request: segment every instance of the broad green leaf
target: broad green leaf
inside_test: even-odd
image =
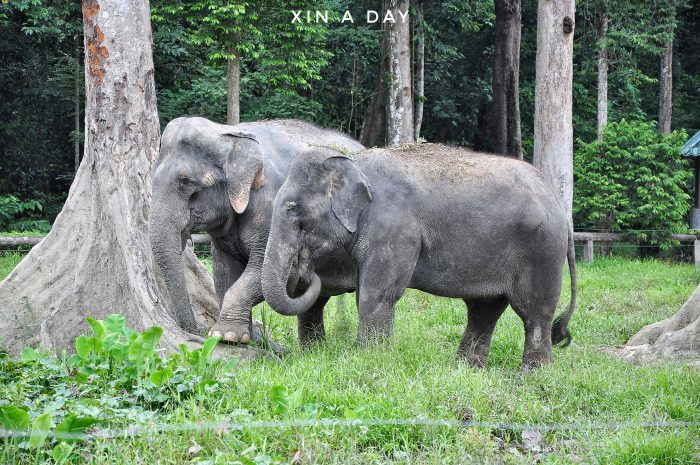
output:
[[[64,441],[68,443],[74,442],[80,438],[75,437],[75,435],[79,435],[84,433],[86,429],[100,422],[99,420],[92,417],[79,417],[75,415],[69,415],[57,426],[55,432],[56,438]]]
[[[90,354],[93,353],[97,354],[102,346],[102,342],[94,336],[89,337],[84,335],[80,335],[76,340],[76,351],[79,356],[83,359],[89,358]]]
[[[124,360],[128,357],[129,351],[129,345],[125,343],[120,343],[113,346],[110,350],[110,355],[114,360],[119,362]]]
[[[125,316],[118,314],[110,314],[104,321],[104,327],[108,333],[117,333],[122,334],[125,328],[126,320]]]
[[[283,414],[287,412],[289,407],[289,404],[286,386],[276,385],[271,388],[270,393],[270,401],[273,406],[276,413],[279,414]]]
[[[115,345],[119,343],[121,337],[120,333],[113,332],[107,334],[102,341],[102,346],[105,351],[110,352]]]
[[[95,372],[92,368],[83,366],[82,366],[77,369],[77,371],[75,377],[76,381],[80,383],[82,383],[86,382],[91,375],[95,374]]]
[[[173,375],[173,370],[169,367],[163,368],[165,369],[154,371],[149,377],[150,380],[155,386],[160,387],[165,384],[171,379]]]
[[[39,354],[37,351],[30,347],[25,347],[21,352],[20,356],[22,361],[25,362],[35,361],[39,359]]]
[[[140,365],[147,356],[153,353],[158,344],[163,332],[162,328],[158,327],[151,327],[145,331],[135,339],[131,343],[129,347],[129,355],[128,353],[129,360],[136,362]]]
[[[52,421],[52,413],[44,413],[36,418],[32,424],[29,442],[29,447],[33,449],[39,448],[44,444],[50,430]]]
[[[30,426],[30,416],[26,411],[14,406],[8,405],[0,406],[0,423],[6,430],[13,431],[24,431]]]
[[[213,353],[220,338],[216,337],[211,337],[206,340],[201,349],[201,353],[198,361],[199,365],[200,373],[204,370]]]
[[[74,447],[73,445],[70,445],[65,442],[61,442],[55,446],[52,450],[51,455],[56,465],[63,465],[67,462],[70,457]]]
[[[100,341],[104,338],[107,332],[103,323],[101,320],[97,320],[90,317],[85,318],[92,328],[94,333],[95,338]]]

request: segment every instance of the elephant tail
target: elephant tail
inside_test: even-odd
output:
[[[567,311],[555,319],[552,326],[552,342],[554,346],[561,343],[561,347],[567,347],[571,342],[572,336],[567,326],[576,306],[577,292],[577,285],[576,262],[573,235],[573,227],[569,226],[568,239],[567,259],[570,273],[571,289],[571,297],[569,307]]]

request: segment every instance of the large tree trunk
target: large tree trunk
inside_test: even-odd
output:
[[[236,51],[235,58],[228,60],[227,67],[227,79],[228,83],[227,100],[227,125],[234,125],[240,123],[240,52]]]
[[[79,135],[81,127],[80,126],[80,82],[82,78],[80,71],[80,54],[79,37],[75,36],[76,48],[75,53],[76,65],[74,83],[74,171],[77,175],[80,163],[80,142]]]
[[[539,0],[538,13],[534,131],[534,165],[542,172],[555,193],[560,199],[568,217],[571,219],[573,191],[573,141],[572,106],[574,0]]]
[[[408,16],[409,2],[405,0],[388,0],[387,5],[396,22],[387,22],[388,62],[388,68],[390,79],[388,90],[388,95],[386,115],[386,146],[395,147],[414,142],[412,83],[411,81],[410,24]]]
[[[700,285],[694,293],[676,314],[667,319],[647,326],[629,340],[625,347],[619,351],[619,355],[630,362],[646,362],[669,358],[677,360],[689,360],[700,364]]]
[[[672,114],[672,69],[673,43],[671,39],[666,45],[661,58],[660,76],[659,117],[658,125],[660,131],[665,134],[670,134],[671,130]]]
[[[167,309],[169,297],[161,292],[154,267],[147,229],[151,185],[149,173],[159,147],[159,125],[156,104],[149,2],[144,0],[85,0],[83,6],[85,45],[86,112],[84,156],[64,207],[47,237],[35,247],[0,285],[0,337],[5,348],[15,353],[28,344],[39,344],[52,349],[72,349],[76,336],[88,329],[85,317],[105,318],[109,313],[124,313],[130,326],[140,330],[155,324],[164,329],[163,346],[174,350],[179,343],[202,342],[201,338],[181,330]],[[188,279],[198,285],[190,289],[202,329],[213,321],[218,305],[210,276],[188,248],[185,258]]]
[[[378,146],[381,142],[381,138],[384,130],[385,114],[385,78],[387,70],[387,43],[385,32],[382,36],[380,54],[378,77],[369,103],[364,115],[359,139],[360,143],[366,147],[373,147]]]
[[[608,59],[608,47],[606,43],[607,33],[609,20],[606,14],[602,14],[600,20],[598,38],[599,43],[598,68],[598,93],[597,116],[597,132],[599,140],[603,140],[604,132],[608,122],[608,68],[609,64]]]
[[[495,152],[517,158],[522,160],[522,149],[519,102],[519,67],[521,28],[521,0],[495,0],[496,23],[495,28],[495,44],[492,89],[493,93],[493,104],[491,114],[491,123],[493,134],[493,148]]]
[[[419,139],[423,116],[425,74],[424,76],[425,54],[425,36],[422,0],[415,1],[415,10],[416,14],[415,21],[415,29],[414,33],[415,49],[414,73],[415,79],[415,102],[414,125],[414,136],[417,141]]]

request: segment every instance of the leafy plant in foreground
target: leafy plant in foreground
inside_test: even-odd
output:
[[[152,417],[147,410],[159,410],[193,396],[199,399],[219,387],[212,374],[220,363],[212,359],[218,338],[208,338],[201,348],[193,350],[181,344],[180,351],[163,358],[158,347],[163,329],[155,326],[140,333],[128,327],[124,315],[112,314],[104,320],[87,318],[93,334],[79,335],[75,342],[76,354],[59,358],[49,354],[43,354],[29,347],[22,350],[19,361],[12,360],[5,352],[0,353],[0,399],[5,398],[4,393],[12,394],[12,404],[0,400],[0,440],[17,447],[17,455],[49,453],[56,463],[66,463],[73,453],[74,445],[91,427],[109,421],[112,428],[122,421],[132,425]],[[50,452],[43,446],[48,444],[54,444]]]

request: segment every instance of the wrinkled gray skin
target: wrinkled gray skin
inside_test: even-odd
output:
[[[563,209],[538,171],[525,162],[429,144],[412,149],[370,150],[356,154],[356,162],[331,150],[313,149],[297,156],[275,200],[272,223],[263,269],[263,292],[267,302],[278,312],[288,315],[303,315],[318,328],[317,337],[322,336],[323,312],[313,305],[317,298],[355,290],[359,317],[359,339],[361,344],[392,334],[395,304],[407,287],[419,289],[435,295],[463,299],[468,306],[468,323],[457,354],[475,366],[486,365],[493,332],[499,318],[509,303],[525,325],[524,368],[552,361],[552,342],[570,341],[567,324],[575,305],[575,261],[571,231]],[[568,257],[572,280],[572,301],[567,312],[552,323],[560,295],[564,262]],[[287,284],[298,271],[307,290],[296,297],[287,295]]]
[[[191,233],[206,232],[211,235],[215,287],[221,306],[219,318],[209,333],[230,342],[248,342],[251,334],[251,308],[263,299],[260,280],[264,251],[268,238],[273,201],[295,154],[309,148],[309,143],[343,147],[351,152],[362,150],[363,146],[345,135],[296,120],[276,120],[227,126],[214,123],[203,117],[176,118],[169,123],[162,134],[160,154],[152,170],[153,190],[149,232],[155,260],[162,272],[173,303],[176,319],[182,328],[193,333],[197,331],[193,312],[188,297],[182,265],[181,254]],[[305,328],[305,316],[300,316],[300,328]],[[322,307],[325,301],[322,297],[317,304]]]

